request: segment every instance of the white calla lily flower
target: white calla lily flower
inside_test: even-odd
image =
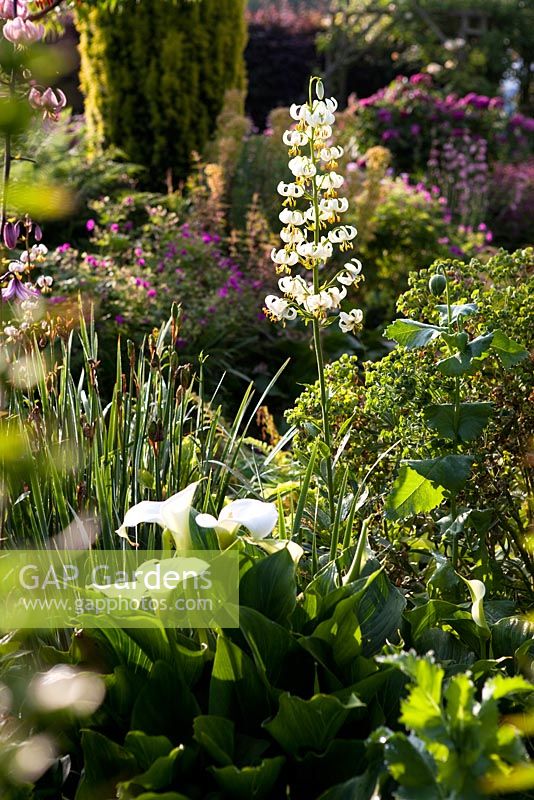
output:
[[[212,528],[218,533],[233,533],[241,526],[246,528],[255,539],[265,539],[273,530],[279,517],[275,504],[253,499],[241,499],[229,503],[221,511],[218,518],[208,514],[199,514],[194,522],[200,527]]]
[[[143,501],[130,508],[126,513],[122,524],[117,531],[118,537],[125,538],[131,544],[136,544],[128,538],[127,528],[136,526],[142,523],[155,523],[171,532],[177,550],[187,548],[191,545],[189,518],[194,497],[199,481],[191,484],[181,491],[164,501]]]

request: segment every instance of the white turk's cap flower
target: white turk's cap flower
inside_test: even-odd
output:
[[[353,259],[344,265],[345,272],[339,275],[337,279],[341,283],[347,286],[351,285],[357,281],[362,269],[362,263],[357,259]]]
[[[304,119],[306,112],[307,108],[306,104],[299,105],[295,104],[292,104],[289,109],[290,115],[294,120],[300,121]]]
[[[313,287],[309,286],[301,276],[283,276],[278,283],[279,287],[282,292],[296,301],[299,305],[303,304],[307,296],[313,292]]]
[[[344,177],[343,176],[332,171],[332,172],[320,175],[317,181],[318,186],[321,190],[326,191],[339,188],[343,185],[344,181]]]
[[[302,132],[294,130],[286,130],[283,135],[282,138],[284,144],[289,147],[301,147],[307,145],[309,140],[307,135]]]
[[[289,302],[286,300],[273,295],[270,295],[265,298],[265,303],[269,313],[277,319],[280,320],[284,319],[289,320],[295,319],[296,315],[296,310],[290,307]]]
[[[357,234],[357,229],[353,226],[348,225],[346,226],[340,226],[334,229],[328,233],[328,237],[331,243],[343,243],[351,240],[355,238]]]
[[[328,162],[335,161],[339,159],[343,156],[344,152],[343,147],[339,146],[333,146],[329,147],[326,147],[321,150],[320,155],[321,160]]]
[[[328,291],[331,297],[332,301],[332,308],[338,308],[342,301],[346,296],[348,292],[344,286],[340,290],[336,287],[331,287]]]
[[[293,183],[285,184],[283,181],[278,184],[277,190],[279,194],[285,197],[300,198],[304,193],[304,188],[297,184]]]
[[[363,312],[359,309],[353,309],[348,313],[340,312],[339,317],[339,326],[343,333],[351,332],[359,329],[363,319]]]
[[[295,252],[291,252],[283,248],[279,250],[273,249],[271,253],[271,258],[274,263],[286,266],[294,266],[298,261],[298,257]]]
[[[285,225],[289,225],[298,226],[303,224],[305,220],[303,214],[298,210],[293,211],[285,207],[279,215],[280,221]]]
[[[304,258],[308,258],[318,260],[325,261],[331,257],[333,252],[333,248],[331,242],[323,238],[318,244],[311,242],[303,242],[298,244],[296,248],[298,254]]]
[[[332,215],[343,213],[348,210],[348,200],[345,198],[325,198],[320,201],[320,210],[326,212]]]
[[[280,234],[280,238],[287,244],[293,245],[298,243],[306,239],[306,235],[300,228],[292,226],[292,227],[285,228],[281,229]]]
[[[329,292],[324,290],[316,294],[313,294],[306,298],[304,305],[309,312],[313,314],[323,314],[333,307],[333,300]]]
[[[297,156],[290,160],[288,166],[295,177],[302,177],[309,178],[314,176],[317,170],[311,159],[305,156]]]

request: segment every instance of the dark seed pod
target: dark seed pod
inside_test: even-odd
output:
[[[429,289],[432,295],[438,297],[443,294],[446,288],[447,283],[444,275],[439,273],[432,276],[429,281]]]

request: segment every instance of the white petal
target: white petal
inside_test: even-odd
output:
[[[274,503],[268,503],[253,499],[241,499],[233,502],[224,507],[219,516],[219,523],[223,524],[227,521],[231,521],[239,524],[247,528],[252,534],[254,538],[263,539],[271,533],[276,524],[278,517],[278,512]]]
[[[207,513],[202,513],[197,515],[195,519],[195,523],[200,527],[212,528],[215,529],[217,525],[218,520],[212,515]]]
[[[144,523],[155,523],[162,524],[161,512],[164,502],[150,501],[142,501],[128,510],[124,518],[122,527],[132,527]]]
[[[161,524],[172,532],[175,536],[175,540],[178,548],[178,542],[176,536],[183,537],[185,546],[189,538],[189,516],[195,493],[199,482],[198,481],[188,485],[185,489],[171,497],[163,503],[161,511]]]

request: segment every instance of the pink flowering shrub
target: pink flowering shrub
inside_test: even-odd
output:
[[[55,280],[52,302],[59,303],[66,296],[81,293],[84,302],[95,301],[101,336],[112,338],[121,333],[137,341],[168,318],[172,303],[182,305],[182,325],[176,345],[184,354],[205,351],[216,354],[223,340],[227,348],[260,324],[262,281],[255,275],[247,275],[230,255],[220,235],[191,222],[186,222],[160,197],[161,203],[148,202],[153,198],[138,193],[116,201],[105,198],[92,204],[92,216],[85,222],[90,245],[85,252],[67,242],[60,245],[52,255]]]
[[[534,158],[527,161],[514,164],[497,163],[494,168],[488,188],[488,221],[501,243],[509,249],[532,244],[534,238],[533,234],[534,204]]]
[[[396,167],[412,173],[425,170],[433,147],[441,147],[445,142],[469,136],[474,140],[481,138],[486,140],[490,162],[497,158],[508,160],[519,160],[531,150],[534,139],[534,119],[518,114],[507,118],[502,108],[502,99],[469,93],[462,97],[455,94],[446,94],[434,85],[431,76],[427,74],[415,74],[410,79],[400,76],[390,84],[369,97],[358,100],[355,107],[358,135],[361,147],[365,149],[375,144],[382,144],[392,151]]]

